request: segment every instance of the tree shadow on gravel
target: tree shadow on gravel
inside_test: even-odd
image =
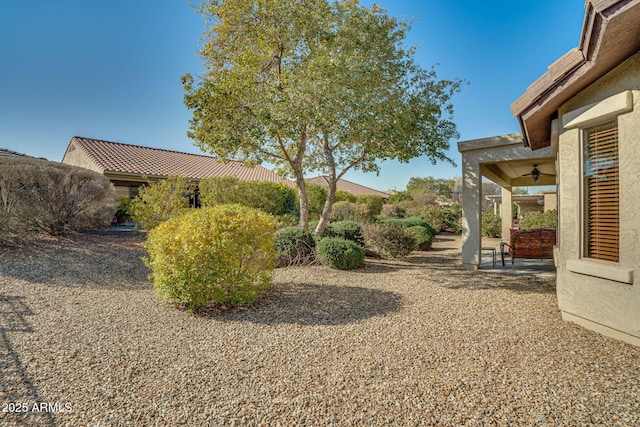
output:
[[[445,287],[455,290],[506,290],[521,293],[556,294],[556,284],[555,279],[546,277],[538,277],[531,275],[493,274],[487,273],[468,272],[464,270],[458,274],[452,272],[460,281],[454,284],[449,284]]]
[[[4,295],[0,294],[0,400],[3,405],[20,404],[19,408],[6,406],[1,409],[9,411],[2,414],[0,425],[7,425],[28,426],[32,425],[47,426],[56,426],[55,421],[51,413],[46,411],[32,411],[34,404],[43,402],[38,391],[29,377],[18,353],[10,340],[10,333],[34,333],[33,329],[26,318],[34,313],[26,304],[23,297]]]
[[[274,285],[265,293],[259,302],[248,308],[229,310],[212,309],[205,314],[217,320],[226,321],[245,321],[270,325],[284,324],[311,325],[341,325],[359,322],[363,320],[396,312],[402,307],[402,297],[396,293],[375,289],[353,286],[343,286],[309,283],[299,283],[289,282]]]
[[[137,290],[148,289],[152,286],[147,278],[149,271],[140,258],[146,255],[146,251],[142,245],[143,236],[130,233],[119,233],[95,232],[75,235],[68,238],[42,237],[26,244],[18,246],[0,248],[0,276],[22,280],[47,286],[58,286],[78,288],[96,288]]]

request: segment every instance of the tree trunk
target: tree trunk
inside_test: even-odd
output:
[[[319,235],[323,234],[329,222],[330,215],[332,210],[335,199],[337,184],[337,180],[335,160],[327,138],[324,136],[322,146],[325,156],[328,172],[328,193],[320,220],[316,228],[315,233]]]
[[[308,195],[306,189],[306,184],[304,178],[301,173],[298,177],[298,173],[296,171],[296,183],[298,188],[300,204],[299,221],[299,225],[304,231],[308,231],[309,225],[309,208]]]

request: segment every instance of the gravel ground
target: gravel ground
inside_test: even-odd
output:
[[[39,239],[22,248],[0,248],[0,425],[138,426],[149,425],[379,426],[446,425],[640,425],[640,349],[561,321],[552,279],[461,270],[459,238],[441,235],[430,252],[416,253],[402,262],[368,260],[365,268],[347,273],[318,266],[277,270],[274,285],[254,308],[216,311],[194,316],[172,308],[155,295],[140,257],[144,255],[141,236],[127,233],[80,235],[68,240]]]

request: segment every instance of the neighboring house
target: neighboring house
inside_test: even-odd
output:
[[[534,150],[555,146],[559,208],[558,239],[554,255],[557,268],[557,295],[563,319],[575,322],[585,327],[636,345],[640,345],[640,178],[638,170],[640,163],[640,0],[587,0],[585,18],[579,47],[572,50],[550,65],[548,71],[529,87],[511,107],[522,127],[524,144]]]
[[[71,139],[62,160],[62,163],[83,167],[100,173],[107,177],[114,185],[119,196],[132,197],[136,195],[139,187],[149,180],[165,179],[170,175],[179,175],[194,181],[213,177],[228,176],[234,176],[242,180],[259,180],[280,183],[293,187],[294,183],[261,166],[255,166],[249,167],[240,162],[231,161],[223,162],[210,156],[173,151],[80,137],[75,136]]]
[[[521,219],[529,212],[545,212],[557,209],[557,192],[554,190],[547,190],[537,194],[524,194],[512,195],[511,200],[512,204],[516,205],[517,209],[516,217]],[[502,213],[502,195],[489,195],[484,198],[493,204],[493,213],[500,216]],[[512,207],[507,207],[510,214]]]
[[[345,191],[357,196],[360,195],[377,195],[381,197],[385,200],[389,198],[389,194],[384,192],[380,191],[345,180],[341,179],[336,182],[336,187],[338,191]],[[304,182],[309,183],[316,184],[328,187],[329,183],[329,178],[326,176],[319,176],[314,178],[306,178]]]
[[[7,149],[3,148],[0,148],[0,158],[5,157],[13,157],[28,158],[32,158],[34,157],[30,156]]]

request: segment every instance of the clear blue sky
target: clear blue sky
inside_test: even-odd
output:
[[[194,153],[200,152],[186,135],[190,114],[184,105],[180,75],[189,72],[197,74],[203,70],[197,52],[204,23],[185,0],[111,0],[107,1],[67,0],[0,0],[0,147],[60,162],[71,137],[75,135]],[[525,1],[503,0],[361,0],[363,5],[380,4],[394,17],[416,18],[406,44],[419,46],[415,59],[426,69],[435,64],[440,78],[462,78],[470,81],[454,99],[455,119],[462,141],[520,131],[509,107],[547,67],[564,53],[578,45],[584,12],[584,0],[547,0]],[[433,166],[425,159],[416,159],[408,164],[385,162],[380,175],[351,173],[344,178],[381,190],[392,188],[403,189],[410,178],[430,176],[449,178],[461,174],[457,141],[451,141],[450,155],[459,166],[454,167],[446,163]]]

